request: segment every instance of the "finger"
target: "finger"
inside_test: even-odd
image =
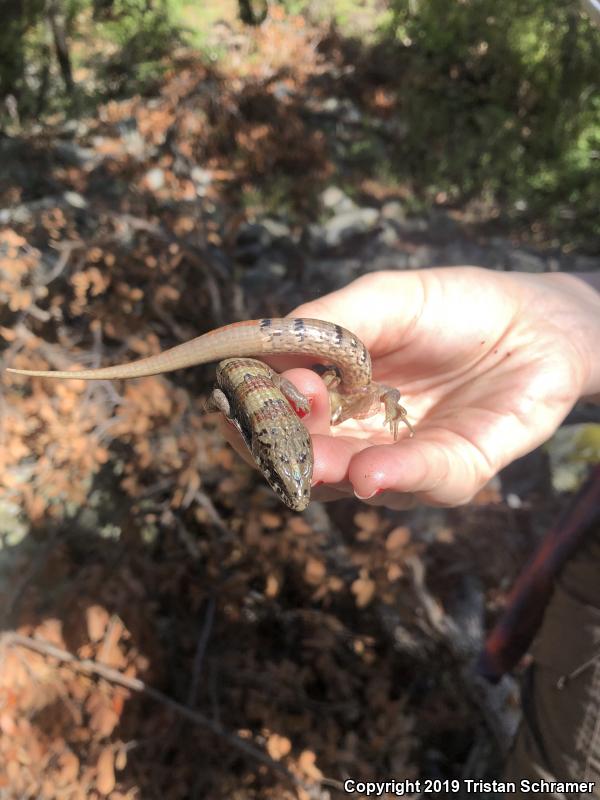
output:
[[[330,426],[330,407],[328,391],[322,379],[312,370],[296,368],[287,370],[281,374],[293,383],[300,392],[308,399],[310,406],[310,413],[302,417],[302,421],[311,434],[318,433],[325,434],[329,432]]]
[[[362,500],[375,500],[382,497],[383,493],[412,494],[420,501],[433,505],[451,506],[463,504],[469,501],[491,476],[491,471],[478,450],[466,442],[453,442],[451,446],[434,441],[420,440],[404,440],[393,445],[379,445],[363,449],[352,458],[348,470],[348,478],[354,487],[355,495]]]

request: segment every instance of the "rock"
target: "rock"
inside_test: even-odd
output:
[[[93,167],[101,159],[96,151],[91,148],[82,147],[73,142],[67,141],[58,141],[54,147],[54,152],[60,160],[72,166],[81,167],[86,166]]]
[[[270,260],[266,258],[261,258],[256,265],[244,271],[240,279],[240,283],[245,293],[262,296],[272,294],[276,285],[280,290],[282,280],[286,278],[287,274],[287,267],[282,263]]]
[[[0,225],[17,224],[30,224],[36,215],[46,210],[68,206],[79,209],[83,209],[87,207],[87,202],[83,196],[76,192],[69,190],[60,195],[53,195],[42,198],[23,204],[0,210]]]
[[[163,170],[159,168],[154,168],[145,173],[145,180],[148,187],[151,191],[156,191],[162,188],[165,182],[165,178]]]
[[[240,226],[237,236],[235,254],[237,260],[243,263],[254,263],[261,255],[272,243],[273,239],[268,229],[264,225],[257,223],[248,223]]]
[[[520,271],[534,273],[546,272],[546,262],[542,257],[521,249],[516,249],[508,253],[508,261],[510,268],[516,271]]]
[[[326,244],[331,247],[335,247],[354,238],[359,235],[364,234],[376,228],[379,221],[379,214],[377,210],[372,208],[358,208],[353,210],[338,213],[323,226]]]
[[[394,225],[388,223],[384,223],[381,228],[377,236],[378,243],[387,247],[392,247],[399,241],[400,237],[398,230]]]
[[[211,184],[213,179],[213,174],[211,170],[207,170],[197,166],[196,166],[191,170],[190,175],[192,181],[199,186],[205,187]]]
[[[408,260],[407,267],[410,269],[418,269],[432,266],[438,262],[436,249],[428,246],[418,247],[414,252],[408,254]]]
[[[268,232],[272,240],[274,241],[278,239],[291,238],[292,235],[290,227],[286,224],[276,219],[268,217],[261,220],[261,224]]]
[[[574,260],[574,270],[580,272],[595,271],[600,269],[600,258],[581,255],[577,255]]]
[[[397,222],[402,232],[408,234],[423,233],[429,230],[429,223],[425,218],[419,217],[408,217],[402,222]]]
[[[403,270],[409,268],[409,254],[403,251],[394,252],[387,253],[383,253],[372,258],[365,260],[362,267],[362,272],[373,272],[387,270]]]
[[[323,207],[336,213],[352,210],[356,208],[356,204],[337,186],[330,186],[322,192],[320,199]]]
[[[552,483],[555,491],[575,491],[581,486],[589,472],[589,464],[597,463],[600,453],[600,424],[586,423],[560,427],[543,447],[549,455],[552,473]]]
[[[84,209],[88,207],[88,202],[82,195],[77,192],[71,190],[67,190],[63,195],[65,202],[73,208]]]
[[[384,219],[402,223],[406,222],[406,213],[403,205],[398,201],[388,201],[382,206],[381,215]]]

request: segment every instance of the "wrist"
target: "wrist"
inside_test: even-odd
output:
[[[575,346],[580,355],[585,372],[585,379],[580,396],[600,403],[600,272],[589,273],[547,273],[542,276],[548,286],[559,292],[562,302],[572,306],[570,332]]]

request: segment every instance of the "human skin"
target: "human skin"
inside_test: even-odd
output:
[[[350,420],[331,429],[327,392],[320,378],[309,369],[286,369],[300,360],[288,356],[269,359],[270,363],[292,380],[311,402],[311,413],[302,420],[312,434],[315,457],[312,498],[326,500],[355,495],[367,503],[405,509],[418,502],[430,505],[452,506],[467,503],[501,468],[547,440],[580,398],[600,395],[600,277],[555,273],[537,274],[498,272],[475,267],[455,267],[408,271],[389,271],[367,274],[340,290],[296,308],[289,316],[317,318],[339,323],[359,336],[371,352],[374,380],[399,388],[417,435],[409,439],[406,430],[395,444],[379,415],[362,421]],[[243,456],[245,451],[227,425],[222,426],[227,437]]]

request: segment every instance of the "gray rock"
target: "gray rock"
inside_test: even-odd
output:
[[[409,234],[426,232],[429,228],[429,224],[427,220],[421,217],[408,217],[403,222],[397,221],[397,222],[402,232]]]
[[[398,252],[383,253],[367,260],[363,263],[362,272],[374,272],[386,270],[401,270],[409,268],[409,254],[402,251],[396,251]]]
[[[276,219],[267,217],[262,219],[261,222],[262,227],[266,229],[271,237],[272,241],[285,238],[291,238],[291,230],[288,225]]]
[[[287,272],[287,267],[283,264],[276,261],[272,261],[265,257],[260,259],[256,265],[244,271],[240,281],[244,292],[262,295],[272,293],[276,287],[278,292],[281,287],[281,282],[286,278]]]
[[[402,223],[406,222],[406,213],[403,205],[398,201],[388,201],[382,206],[381,215],[384,219]]]
[[[407,267],[410,269],[418,269],[428,267],[439,264],[438,252],[433,248],[428,246],[418,247],[414,252],[408,254],[408,260]]]
[[[30,223],[33,219],[35,215],[48,209],[61,208],[68,206],[79,209],[83,209],[87,207],[88,203],[83,196],[76,192],[69,190],[60,195],[52,195],[32,201],[28,203],[7,208],[0,210],[0,224],[4,225],[11,224],[21,224]]]
[[[60,141],[55,144],[54,150],[55,154],[64,162],[70,165],[81,167],[85,165],[90,167],[95,165],[100,159],[99,155],[92,149],[82,147],[73,142]]]
[[[391,247],[398,243],[400,236],[396,227],[389,223],[384,223],[381,228],[381,229],[377,235],[377,241],[378,243],[387,247]]]
[[[574,270],[582,272],[600,270],[600,258],[587,256],[583,255],[575,256],[574,263]]]
[[[163,170],[159,168],[154,168],[145,173],[145,178],[148,186],[152,191],[156,191],[160,189],[164,186],[165,180],[165,176]]]
[[[88,202],[82,195],[77,192],[71,190],[67,190],[63,196],[66,204],[74,208],[83,209],[88,207]]]
[[[372,208],[358,208],[353,210],[344,212],[337,214],[323,226],[326,244],[331,247],[335,247],[352,239],[357,236],[368,232],[375,229],[379,221],[379,214],[377,210]]]
[[[336,213],[352,210],[356,208],[356,204],[337,186],[330,186],[321,193],[321,202],[323,207]]]
[[[509,265],[512,270],[534,273],[540,273],[546,271],[546,262],[542,257],[521,249],[517,249],[508,253],[508,261]]]
[[[195,166],[190,173],[191,178],[197,185],[205,187],[211,184],[213,179],[213,174],[211,170],[207,170],[197,166]]]
[[[235,255],[238,260],[244,263],[253,263],[260,257],[264,250],[268,248],[272,243],[273,239],[267,227],[259,223],[248,223],[241,226],[237,235]]]

